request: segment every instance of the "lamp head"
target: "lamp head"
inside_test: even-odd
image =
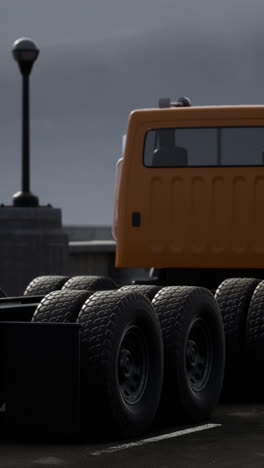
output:
[[[19,67],[22,75],[30,75],[33,65],[37,58],[39,54],[39,48],[35,42],[28,38],[20,38],[15,41],[12,48],[12,52],[13,56]]]

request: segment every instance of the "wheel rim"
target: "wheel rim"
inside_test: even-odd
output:
[[[120,393],[124,402],[129,405],[136,405],[141,398],[145,389],[148,376],[149,358],[145,335],[139,327],[134,325],[127,328],[124,332],[119,350],[118,361],[118,377]]]
[[[212,345],[209,332],[208,327],[204,319],[198,318],[193,321],[190,327],[186,347],[186,369],[189,387],[195,392],[199,392],[203,390],[207,383],[209,378],[212,366]]]

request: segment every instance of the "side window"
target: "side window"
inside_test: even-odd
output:
[[[148,167],[154,166],[153,165],[153,161],[154,151],[156,148],[156,137],[157,131],[155,130],[149,130],[146,135],[145,137],[144,152],[144,165]]]
[[[222,165],[236,165],[238,164],[247,166],[254,165],[264,165],[264,127],[249,127],[245,128],[241,127],[239,128],[225,128],[221,129],[222,135]]]
[[[177,146],[185,148],[187,152],[188,156],[188,166],[208,166],[217,164],[217,146],[216,129],[200,128],[196,128],[194,129],[179,129],[175,130]]]
[[[217,146],[216,129],[200,128],[188,129],[184,128],[180,129],[169,128],[165,129],[149,130],[146,135],[145,139],[144,158],[144,164],[148,167],[171,167],[194,166],[205,166],[217,164]]]

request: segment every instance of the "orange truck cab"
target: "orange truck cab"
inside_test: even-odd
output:
[[[221,281],[226,276],[248,275],[263,276],[264,258],[264,106],[230,106],[192,107],[187,98],[181,98],[175,103],[162,99],[159,108],[136,110],[130,113],[123,156],[118,165],[116,188],[114,230],[117,242],[116,255],[116,266],[154,268],[160,279],[172,283],[177,279],[177,284],[189,282],[192,277],[195,284]]]

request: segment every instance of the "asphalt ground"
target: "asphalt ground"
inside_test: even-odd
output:
[[[250,404],[238,404],[220,405],[215,412],[211,420],[199,425],[183,427],[177,426],[160,428],[154,432],[146,434],[143,438],[132,440],[90,443],[88,440],[77,443],[45,443],[4,439],[0,439],[0,467],[7,468],[56,467],[105,468],[111,467],[124,468],[184,468],[214,466],[219,467],[264,468],[264,404]]]

